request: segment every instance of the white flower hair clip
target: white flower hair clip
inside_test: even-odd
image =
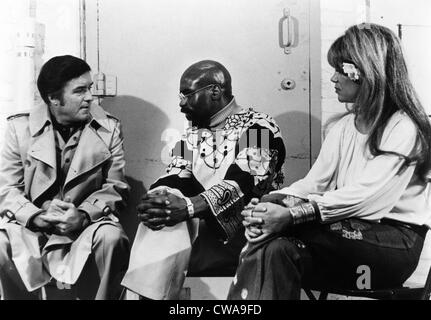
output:
[[[354,64],[343,62],[343,71],[349,78],[351,80],[356,82],[359,81],[360,73],[360,72]]]

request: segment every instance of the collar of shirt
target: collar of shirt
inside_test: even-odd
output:
[[[242,108],[236,104],[235,98],[232,98],[231,102],[222,109],[215,114],[210,118],[210,129],[218,129],[223,127],[227,118],[232,115],[238,113]]]
[[[82,130],[86,123],[80,123],[79,125],[73,126],[68,126],[62,125],[56,121],[55,116],[54,118],[51,114],[51,120],[54,130],[60,134],[64,142],[67,144],[68,140],[79,130]]]

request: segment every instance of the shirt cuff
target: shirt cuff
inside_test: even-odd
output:
[[[22,203],[17,202],[18,209],[14,210],[15,214],[14,215],[17,222],[21,225],[27,227],[32,218],[36,215],[42,212],[43,210],[37,207],[32,203],[29,201],[26,202],[21,204]]]
[[[109,206],[106,205],[102,207],[100,207],[87,201],[84,201],[78,208],[79,211],[83,211],[87,213],[89,218],[90,223],[91,222],[96,222],[101,220],[105,217],[109,215],[112,211]]]
[[[208,190],[200,194],[204,197],[217,221],[225,233],[228,241],[229,240],[234,237],[238,230],[240,230],[242,226],[242,219],[241,212],[244,206],[243,199],[244,195],[236,182],[229,180],[222,181],[222,183],[215,185]]]

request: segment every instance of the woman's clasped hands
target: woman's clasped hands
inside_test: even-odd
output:
[[[247,206],[245,206],[241,214],[244,218],[243,223],[245,227],[245,236],[250,243],[260,242],[272,234],[279,233],[285,230],[288,226],[292,224],[292,217],[289,209],[282,201],[287,195],[274,193],[263,196],[260,200],[257,198],[253,198]]]

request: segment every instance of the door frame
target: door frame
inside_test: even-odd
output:
[[[310,0],[310,26],[309,30],[310,34],[309,73],[310,88],[309,95],[310,136],[310,169],[317,157],[321,148],[322,136],[322,86],[322,64],[321,62],[323,53],[321,43],[321,19],[320,0]],[[319,121],[311,121],[312,117],[313,117]]]

